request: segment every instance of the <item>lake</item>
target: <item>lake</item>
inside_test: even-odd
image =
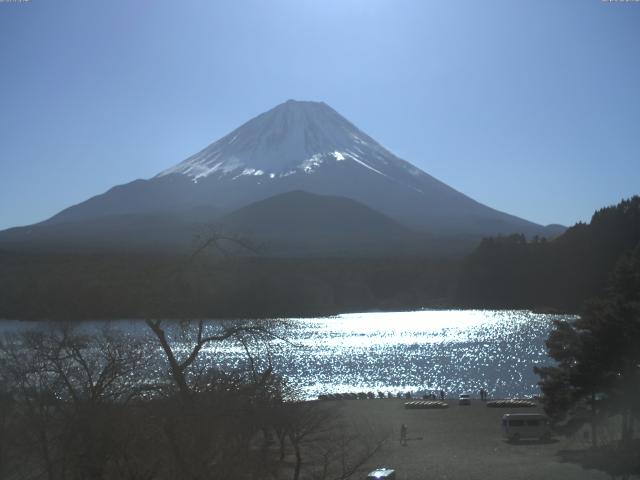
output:
[[[492,397],[530,396],[539,393],[533,366],[549,364],[544,343],[555,319],[573,320],[572,316],[541,314],[523,311],[455,310],[384,312],[345,314],[333,317],[306,319],[289,319],[284,333],[289,342],[274,342],[268,352],[276,370],[296,386],[305,398],[314,398],[323,393],[372,392],[444,391],[450,396],[466,391],[476,394],[481,387],[487,389]],[[203,350],[203,361],[232,368],[242,363],[246,357],[243,349],[236,345],[217,345]],[[142,322],[128,321],[108,322],[111,327],[135,335],[147,334],[146,327]],[[0,332],[42,327],[47,324],[5,321],[0,324]],[[89,322],[81,328],[100,328],[104,322]]]

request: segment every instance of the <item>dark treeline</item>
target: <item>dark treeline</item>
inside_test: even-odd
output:
[[[116,254],[45,254],[0,252],[0,318],[75,320],[79,319],[144,318],[155,316],[166,318],[203,318],[304,316],[379,309],[405,309],[445,305],[451,295],[457,274],[458,262],[417,258],[310,258],[198,256],[197,261],[190,261],[188,256]]]
[[[460,306],[490,308],[549,308],[566,311],[578,311],[586,300],[603,293],[617,261],[640,243],[640,197],[636,196],[617,205],[597,210],[589,224],[580,223],[569,229],[562,235],[551,241],[541,238],[527,239],[521,235],[484,239],[480,245],[465,261],[461,269],[459,284],[454,303]]]
[[[597,211],[589,224],[579,223],[554,240],[516,235],[485,239],[466,259],[399,256],[395,258],[377,257],[316,257],[224,256],[218,251],[192,258],[187,255],[116,253],[84,254],[0,251],[0,318],[31,319],[72,319],[145,318],[152,316],[167,318],[242,318],[325,315],[351,311],[392,310],[445,307],[462,308],[508,308],[541,309],[577,312],[587,299],[602,294],[617,260],[640,242],[640,196]]]

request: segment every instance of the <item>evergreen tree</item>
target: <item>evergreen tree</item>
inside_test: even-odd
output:
[[[621,419],[621,440],[627,444],[633,437],[634,420],[640,417],[640,243],[634,250],[622,256],[613,273],[607,295],[587,303],[581,317],[573,322],[557,322],[547,342],[548,354],[558,363],[554,366],[535,369],[541,378],[540,384],[544,395],[545,410],[556,419],[580,417],[589,410],[593,429],[592,441],[597,444],[595,421],[599,414],[619,414]]]

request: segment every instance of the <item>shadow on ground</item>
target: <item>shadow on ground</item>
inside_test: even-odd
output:
[[[614,479],[620,479],[624,480],[640,476],[640,440],[634,440],[634,442],[624,446],[617,444],[613,444],[601,447],[582,450],[564,450],[557,452],[562,461],[579,465],[586,469],[596,469],[607,473]]]
[[[514,440],[505,439],[503,443],[516,446],[544,445],[559,443],[559,440],[555,438],[551,438],[549,439],[521,439],[516,441]]]

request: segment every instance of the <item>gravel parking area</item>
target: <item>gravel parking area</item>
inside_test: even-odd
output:
[[[509,443],[501,436],[500,421],[504,413],[543,413],[539,407],[511,409],[501,408],[488,408],[484,402],[473,400],[470,406],[458,406],[457,400],[447,400],[449,409],[415,410],[404,409],[404,400],[392,399],[347,401],[341,401],[343,414],[363,416],[380,427],[392,431],[392,436],[382,449],[368,462],[366,468],[370,470],[383,466],[397,470],[397,480],[422,479],[490,479],[494,480],[533,479],[560,479],[564,480],[581,479],[611,479],[605,472],[584,469],[578,464],[563,462],[559,452],[570,450],[584,450],[588,445],[581,439],[554,438],[551,442],[523,441],[517,444]],[[404,447],[400,442],[400,428],[403,423],[408,427],[407,443]]]

